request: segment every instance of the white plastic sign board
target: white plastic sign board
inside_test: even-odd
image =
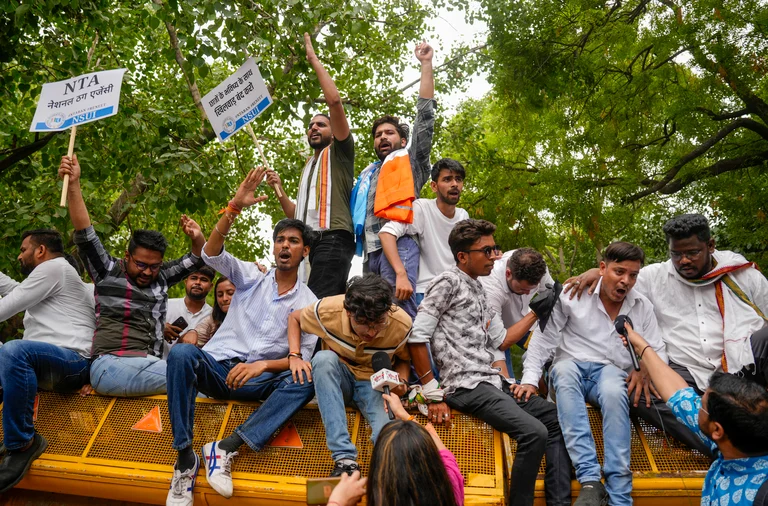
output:
[[[43,85],[38,104],[30,129],[32,132],[55,131],[65,130],[70,127],[102,119],[116,114],[118,110],[122,80],[126,69],[116,69],[105,71],[95,72],[64,80]]]
[[[239,69],[202,98],[202,103],[205,111],[219,141],[223,142],[258,116],[272,104],[272,100],[254,59],[250,56]]]

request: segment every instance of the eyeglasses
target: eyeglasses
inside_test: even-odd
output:
[[[162,262],[154,264],[147,264],[143,262],[138,261],[129,253],[130,258],[136,266],[141,272],[148,269],[153,272],[158,272],[162,266]]]
[[[501,248],[497,245],[492,246],[487,246],[480,249],[476,249],[462,250],[467,253],[476,252],[483,252],[488,259],[492,258],[493,256],[497,256],[501,254]]]
[[[697,259],[701,254],[703,250],[699,249],[700,250],[691,250],[684,252],[680,252],[669,250],[670,257],[674,260],[679,260],[684,257],[692,261]]]
[[[370,330],[378,332],[387,328],[390,322],[389,318],[386,318],[382,321],[371,323],[367,321],[362,321],[356,318],[352,319],[355,323],[355,324],[362,327],[366,327]]]

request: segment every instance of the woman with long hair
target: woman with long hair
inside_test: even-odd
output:
[[[389,406],[399,420],[388,423],[380,432],[372,453],[368,479],[361,478],[357,471],[351,476],[344,475],[328,500],[328,506],[350,506],[358,503],[362,496],[366,494],[368,506],[418,506],[422,505],[449,506],[464,506],[463,478],[453,455],[443,444],[430,422],[424,428],[406,412],[397,396],[384,394]]]
[[[228,278],[221,276],[216,282],[214,288],[215,299],[211,314],[201,322],[198,325],[195,329],[188,332],[188,338],[190,343],[196,343],[198,347],[202,348],[213,335],[220,326],[227,314],[232,297],[235,292],[235,286]]]

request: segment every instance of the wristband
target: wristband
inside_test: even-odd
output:
[[[234,200],[230,200],[225,208],[221,209],[218,214],[231,213],[229,214],[239,215],[241,211],[241,207],[240,209],[234,202]]]
[[[290,352],[288,355],[289,359],[291,357],[295,357],[301,359],[302,359],[302,354],[299,352]]]
[[[646,345],[646,347],[644,347],[639,356],[639,359],[643,360],[642,359],[642,358],[646,350],[652,346],[650,345]]]
[[[214,228],[215,230],[221,237],[226,238],[229,232],[226,234],[223,233],[219,230],[217,225],[215,225]]]
[[[408,421],[413,421],[415,419],[415,415],[410,415],[407,420]]]

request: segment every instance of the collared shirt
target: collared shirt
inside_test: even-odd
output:
[[[263,274],[254,263],[239,260],[223,249],[219,255],[209,257],[203,249],[203,261],[227,278],[236,286],[225,320],[202,349],[218,361],[237,359],[249,363],[261,360],[274,360],[286,358],[289,352],[287,333],[288,318],[291,312],[302,309],[318,299],[307,286],[299,281],[285,294],[279,296],[277,282],[275,278],[275,268]],[[302,332],[301,350],[304,357],[308,360],[312,356],[317,339],[316,335]]]
[[[388,315],[389,323],[371,342],[365,342],[355,334],[344,306],[344,294],[324,298],[303,309],[301,315],[301,327],[303,331],[315,334],[322,339],[322,349],[334,351],[355,376],[356,380],[369,380],[374,371],[371,364],[373,354],[384,351],[394,363],[394,356],[406,361],[410,360],[406,344],[411,328],[411,318],[404,310],[398,307]]]
[[[416,293],[423,293],[434,277],[453,266],[455,262],[448,243],[448,236],[456,223],[469,218],[467,211],[457,207],[452,218],[446,217],[438,208],[436,199],[416,199],[413,205],[414,215],[414,222],[409,224],[393,221],[388,222],[381,228],[381,233],[388,233],[398,238],[407,235],[413,236],[419,246],[420,251],[417,282],[415,289]]]
[[[495,352],[505,339],[506,332],[499,316],[489,309],[483,288],[480,282],[454,266],[434,278],[428,287],[415,319],[409,343],[430,343],[433,357],[440,372],[440,381],[447,395],[459,388],[473,389],[482,382],[487,382],[501,389],[502,382],[499,370],[490,366],[495,358]]]
[[[118,260],[107,253],[92,226],[74,232],[74,241],[95,285],[96,305],[96,329],[93,342],[93,357],[109,354],[120,356],[162,356],[163,344],[163,335],[169,288],[184,279],[202,265],[200,258],[190,253],[176,260],[163,263],[155,280],[147,287],[139,287],[127,274],[123,260]]]
[[[36,266],[27,278],[20,283],[0,272],[0,323],[25,310],[23,340],[44,342],[74,351],[84,357],[90,357],[95,325],[93,286],[83,282],[75,270],[64,257],[59,257],[42,262]]]
[[[705,390],[712,372],[721,371],[724,346],[723,320],[719,311],[714,284],[695,286],[683,280],[674,268],[671,259],[661,263],[646,266],[641,271],[634,289],[649,298],[653,304],[664,341],[671,361],[685,367],[692,375],[699,389]],[[768,280],[755,268],[743,268],[728,274],[751,300],[764,314],[768,315]],[[765,322],[752,308],[740,302],[732,307],[739,313],[730,320],[737,323],[739,328],[733,338],[743,338],[764,327]],[[714,255],[715,261],[722,255],[734,255],[727,251],[716,251]],[[748,338],[744,347],[750,347]]]
[[[561,293],[544,331],[537,325],[528,347],[524,363],[522,384],[538,385],[542,369],[549,358],[554,354],[553,363],[564,360],[605,364],[612,364],[628,372],[632,369],[630,352],[624,345],[614,326],[614,319],[609,316],[600,297],[601,279],[593,294],[585,294],[580,298],[570,299],[569,294]],[[640,333],[666,363],[667,357],[652,305],[648,299],[633,289],[627,293],[618,314],[629,316],[636,331]]]
[[[180,338],[188,332],[195,329],[212,312],[212,308],[206,301],[200,311],[193,313],[188,309],[184,298],[168,299],[168,304],[166,316],[166,322],[172,324],[180,317],[183,317],[187,323],[187,327],[178,333]],[[164,342],[163,360],[167,359],[170,350],[179,340],[172,343]]]
[[[701,506],[727,505],[732,506],[751,506],[759,488],[768,478],[768,455],[726,460],[719,452],[716,444],[701,431],[698,422],[698,414],[701,407],[701,398],[691,386],[677,391],[667,402],[677,419],[686,426],[711,448],[717,457],[711,465],[705,478],[701,496]]]
[[[418,197],[423,186],[429,178],[431,173],[430,158],[434,129],[435,116],[434,111],[436,103],[434,99],[419,98],[417,104],[417,114],[413,127],[411,142],[408,148],[408,155],[410,159],[414,183],[415,196]],[[365,225],[365,251],[369,254],[382,248],[378,235],[381,229],[388,220],[377,217],[374,213],[375,198],[380,165],[372,172],[368,194]]]

